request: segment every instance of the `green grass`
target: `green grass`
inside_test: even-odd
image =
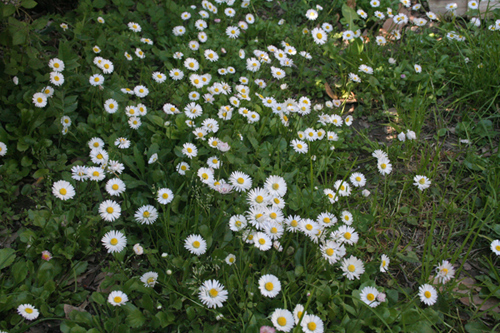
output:
[[[215,4],[219,11],[206,20],[208,40],[192,51],[187,44],[199,37],[195,24],[203,5],[199,2],[104,0],[86,0],[64,15],[34,12],[35,1],[24,1],[18,6],[1,4],[2,86],[0,113],[0,141],[6,145],[7,153],[0,157],[0,208],[2,230],[0,234],[0,330],[25,333],[31,326],[66,332],[149,332],[153,331],[228,332],[258,332],[264,326],[275,326],[271,315],[279,308],[292,312],[299,303],[324,326],[324,332],[421,332],[425,331],[484,332],[498,330],[499,261],[490,244],[500,238],[498,195],[500,181],[498,143],[498,32],[487,29],[499,15],[495,12],[476,29],[464,17],[416,28],[410,22],[402,29],[399,41],[388,36],[386,46],[374,42],[383,21],[374,18],[374,12],[391,6],[396,14],[399,1],[383,1],[377,9],[360,0],[354,10],[341,2],[319,1],[318,19],[310,22],[304,14],[317,5],[308,1],[252,1],[246,9],[234,3],[235,17],[225,16],[226,3]],[[80,166],[93,167],[88,142],[95,137],[103,140],[105,153],[125,170],[107,170],[104,181],[76,180],[70,169]],[[265,211],[251,208],[248,192],[264,186],[270,176],[279,176],[286,185],[281,207],[268,205]],[[211,279],[221,284],[229,296],[211,309],[199,288]],[[205,95],[216,82],[228,83],[232,93],[214,95],[213,104],[188,99],[191,91]],[[120,231],[128,241],[124,248],[109,254],[101,239],[110,231]],[[259,280],[268,273],[279,279],[281,288],[275,297],[266,297],[259,288]],[[51,85],[49,61],[56,57],[64,62],[64,85]],[[125,109],[142,103],[147,109],[138,129],[131,128]],[[362,261],[364,272],[348,280],[341,264],[352,256]],[[324,45],[317,45],[309,32],[326,21],[334,27]],[[244,20],[251,13],[256,20],[235,39],[227,38],[226,28]],[[64,201],[53,193],[53,184],[62,180],[69,182],[77,194]],[[200,235],[208,248],[198,257],[184,245],[189,235]],[[374,308],[362,300],[365,287],[375,287],[386,299]],[[282,66],[269,49],[271,45],[282,50],[291,45],[292,67]],[[382,175],[372,153],[378,149],[386,152],[393,171]],[[43,108],[36,107],[32,96],[50,84],[55,91]],[[208,117],[217,120],[218,132],[206,131],[204,141],[193,133]],[[434,286],[437,300],[428,306],[420,300],[419,287],[427,284]],[[111,61],[115,71],[106,75],[94,62],[96,44],[101,49],[100,56]],[[260,56],[256,50],[267,52],[269,58],[256,73],[247,69],[247,59]],[[119,177],[127,187],[122,194],[112,197],[106,187],[107,180]],[[104,201],[113,200],[121,208],[117,219],[105,222]],[[213,186],[208,186],[200,175],[215,157],[223,164],[213,170]],[[455,277],[441,284],[436,277],[444,260],[452,265]],[[159,216],[150,224],[141,224],[140,208],[151,205]],[[231,105],[242,76],[248,78],[248,98],[239,95],[239,106]],[[197,89],[188,77],[192,74],[211,74],[210,84]],[[40,313],[33,321],[23,318],[16,309],[28,303]],[[247,238],[272,237],[284,230],[270,249]],[[334,232],[348,225],[340,219],[346,210],[352,214],[352,230],[338,235]],[[125,293],[129,299],[120,306],[107,299],[113,290]],[[274,98],[288,114],[274,112],[259,95]],[[200,117],[192,119],[185,107],[193,101],[204,109]],[[150,93],[142,98],[122,92],[142,84]],[[244,173],[253,184],[241,191],[235,190],[240,184],[234,172]],[[346,254],[331,264],[325,257],[329,247],[342,254],[341,241]],[[174,200],[164,205],[157,200],[159,190],[169,188]],[[431,186],[421,191],[414,184],[416,175],[428,176]],[[355,188],[349,176],[360,171],[366,178],[366,185]],[[343,31],[359,29],[364,39],[342,40]],[[303,132],[307,153],[296,152],[292,144]],[[147,272],[159,273],[153,288],[139,279]],[[197,59],[200,69],[192,73],[183,65],[186,58]],[[307,141],[311,129],[336,138]],[[305,115],[292,109],[302,97],[308,97]],[[98,88],[88,81],[92,74],[103,74],[104,84]],[[104,103],[112,98],[119,108],[113,115],[105,111]],[[235,185],[230,194],[214,187],[216,181]],[[168,74],[174,68],[184,71],[184,79],[175,82]],[[335,184],[342,181],[350,184],[350,194],[343,196]],[[184,150],[186,142],[197,146],[197,155],[189,158]],[[114,142],[122,136],[131,141],[130,148],[120,149]],[[203,54],[208,48],[220,55],[217,62],[208,61]],[[229,151],[209,146],[213,139],[229,144]],[[399,141],[397,134],[415,132],[416,140]],[[250,221],[241,231],[233,224],[243,215]],[[332,215],[318,228],[314,221],[324,212]],[[382,254],[391,259],[386,272],[380,272]],[[169,115],[162,108],[168,102],[181,112]],[[219,75],[218,68],[234,67],[236,74]],[[153,80],[154,71],[168,76],[163,84]],[[286,73],[283,79],[273,77],[271,65]],[[143,30],[135,33],[126,26],[130,22],[137,22]],[[446,38],[451,30],[466,38],[462,41]],[[221,119],[226,106],[233,107],[231,119]],[[182,24],[187,32],[175,37],[172,30]],[[327,115],[343,121],[340,126],[324,121]],[[177,171],[181,161],[190,166],[184,175]],[[245,108],[259,120],[248,119],[239,108]],[[72,120],[66,130],[60,121],[64,115]],[[369,16],[363,21],[355,11],[362,8]],[[361,65],[371,66],[373,74],[358,71]],[[250,219],[262,212],[267,223]],[[427,19],[424,8],[411,14]],[[138,47],[147,55],[143,60],[134,53]],[[254,80],[263,79],[267,87],[259,89]],[[349,73],[357,74],[361,82],[350,81]],[[225,259],[232,253],[236,261],[230,266]],[[42,251],[50,251],[51,260],[43,260]],[[153,46],[140,42],[142,37],[152,39]],[[189,21],[180,19],[183,11],[191,14]],[[136,243],[144,249],[141,255],[134,253]],[[294,323],[292,333],[306,331]],[[329,105],[333,98],[341,100],[338,107]],[[183,52],[183,59],[174,59],[174,52]],[[353,124],[345,124],[346,116],[354,117]],[[296,231],[292,221],[303,219]],[[422,73],[415,72],[414,64],[422,66]],[[240,49],[246,52],[246,59],[239,58]],[[299,54],[307,51],[311,60]]]

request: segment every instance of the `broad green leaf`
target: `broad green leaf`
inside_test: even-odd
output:
[[[22,7],[30,9],[35,7],[37,4],[37,2],[33,0],[22,0],[21,3],[21,5]]]
[[[141,326],[146,322],[146,318],[139,309],[135,309],[135,310],[130,311],[128,315],[126,320],[128,325],[129,325],[134,328],[137,328]]]
[[[10,248],[6,248],[1,250],[0,251],[0,270],[11,265],[14,261],[16,257],[15,252],[15,250]]]

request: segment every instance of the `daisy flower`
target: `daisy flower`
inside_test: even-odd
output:
[[[356,172],[351,175],[349,179],[353,185],[353,186],[357,187],[361,187],[365,186],[366,182],[366,180],[365,176],[361,173]]]
[[[278,278],[275,276],[271,274],[266,274],[268,275],[263,275],[259,280],[258,282],[260,291],[263,296],[273,298],[278,295],[281,289],[281,284]]]
[[[109,294],[108,299],[108,301],[111,305],[116,306],[120,306],[125,304],[128,300],[128,296],[124,293],[121,291],[120,291],[116,290],[118,291],[113,291]]]
[[[342,180],[338,180],[334,183],[334,187],[338,194],[338,195],[343,196],[348,196],[351,194],[351,190],[349,184],[346,182]]]
[[[285,71],[279,68],[271,66],[271,70],[272,74],[273,77],[279,80],[280,79],[284,78],[286,75]]]
[[[53,194],[60,199],[65,201],[66,200],[71,199],[74,197],[75,193],[74,187],[68,182],[63,180],[59,180],[53,184],[52,191]],[[6,149],[2,149],[2,151],[6,151]]]
[[[377,307],[380,303],[381,302],[376,301],[377,297],[379,293],[377,289],[373,287],[367,286],[361,290],[360,297],[362,301],[368,305],[373,308]]]
[[[165,205],[169,203],[174,199],[174,195],[172,191],[170,189],[166,188],[162,188],[158,191],[157,196],[157,201],[161,204]]]
[[[50,79],[51,83],[57,86],[61,86],[64,82],[64,77],[62,73],[58,72],[51,72],[50,75]]]
[[[182,162],[178,164],[177,163],[176,170],[180,175],[184,175],[187,173],[185,172],[190,170],[190,166],[186,162]]]
[[[72,179],[74,179],[78,181],[84,181],[89,178],[88,177],[87,171],[87,167],[78,165],[76,165],[71,168],[72,175]]]
[[[137,222],[149,225],[154,223],[158,217],[158,214],[157,210],[154,206],[148,205],[143,205],[145,206],[142,206],[135,212],[134,216]]]
[[[275,328],[279,331],[286,332],[290,332],[292,329],[294,325],[294,319],[293,314],[289,311],[284,309],[280,309],[278,308],[273,312],[271,316],[271,320]]]
[[[121,214],[121,209],[120,205],[116,202],[112,200],[107,200],[103,202],[102,202],[99,207],[99,212],[101,216],[105,221],[110,222],[111,222],[119,218]]]
[[[189,236],[188,236],[185,241],[184,246],[188,251],[195,255],[199,256],[205,253],[207,249],[207,246],[206,241],[199,235],[193,234]]]
[[[320,333],[324,332],[324,324],[322,320],[317,316],[315,315],[305,314],[304,317],[301,322],[301,326],[304,333]]]
[[[206,305],[209,308],[213,308],[222,307],[224,302],[228,299],[228,294],[227,290],[225,290],[223,285],[216,280],[206,280],[203,284],[199,289],[199,297],[202,303]]]
[[[388,267],[390,263],[390,261],[389,257],[384,254],[382,254],[381,257],[380,272],[386,272],[388,271]]]
[[[294,309],[293,313],[295,324],[298,324],[303,315],[306,315],[307,313],[308,312],[304,312],[304,306],[300,304],[297,304]]]
[[[120,252],[126,247],[127,241],[127,240],[123,233],[119,231],[113,230],[107,233],[102,237],[101,241],[108,251],[108,253],[119,252]]]
[[[272,246],[272,241],[271,239],[266,233],[262,232],[257,232],[254,238],[253,237],[255,247],[262,251],[266,251],[270,249]]]
[[[353,73],[349,73],[349,80],[353,81],[354,82],[360,83],[361,81],[361,80],[358,75],[357,75]]]
[[[436,303],[438,297],[437,292],[437,290],[432,286],[428,284],[423,284],[425,285],[420,286],[418,295],[423,303],[430,306]]]
[[[327,35],[325,31],[323,29],[319,28],[314,28],[311,32],[313,38],[315,43],[319,45],[322,45],[326,43],[327,39]]]
[[[173,68],[175,69],[170,70],[169,75],[173,80],[177,81],[181,80],[184,76],[184,73],[179,69]]]
[[[339,227],[339,228],[335,233],[335,234],[339,239],[340,242],[349,244],[350,245],[356,244],[359,240],[359,236],[355,229],[351,227],[346,225],[343,225]]]
[[[344,256],[346,252],[345,249],[344,245],[342,245],[334,241],[330,240],[329,239],[326,243],[320,246],[320,251],[325,259],[329,261],[329,263],[333,265],[334,264]]]
[[[392,169],[392,164],[391,164],[389,159],[387,158],[380,158],[377,163],[377,168],[378,166],[379,171],[382,175],[386,175],[391,173]]]
[[[54,58],[49,61],[49,64],[48,64],[51,69],[56,72],[61,72],[64,70],[65,66],[64,62],[61,60],[57,58]]]
[[[186,58],[186,59],[184,62],[184,66],[189,70],[195,71],[199,69],[199,64],[197,60],[193,58]]]
[[[309,20],[316,20],[318,17],[318,13],[317,11],[313,9],[309,9],[309,11],[308,9],[305,15]]]
[[[247,225],[247,219],[242,215],[235,215],[231,217],[229,221],[229,227],[231,231],[237,232],[243,230]]]
[[[229,265],[233,265],[234,264],[236,260],[236,256],[234,254],[230,254],[225,258],[225,262]]]
[[[156,284],[158,277],[158,273],[151,271],[146,273],[145,273],[141,276],[140,281],[143,282],[145,287],[154,287],[155,283]]]
[[[160,72],[153,72],[152,75],[153,80],[154,80],[158,83],[163,83],[166,79],[166,75]]]
[[[249,190],[252,186],[252,179],[246,174],[238,171],[234,171],[230,176],[228,181],[232,184],[234,189],[239,192]]]
[[[142,246],[138,243],[133,246],[133,251],[134,251],[136,255],[142,255],[144,252],[144,250]]]
[[[497,256],[500,255],[500,240],[496,240],[492,241],[492,242],[490,246],[491,251],[496,254]]]
[[[350,225],[353,223],[353,218],[352,214],[348,211],[342,211],[340,215],[341,215],[341,219],[345,224]]]
[[[439,266],[437,268],[437,278],[440,283],[446,283],[453,278],[455,274],[455,270],[452,264],[445,260],[443,260]]]
[[[139,85],[135,87],[134,90],[135,95],[141,98],[146,97],[149,93],[149,92],[148,88],[142,85]]]
[[[308,152],[308,144],[301,140],[295,139],[291,141],[290,146],[292,146],[295,152],[299,153],[304,154]]]
[[[41,92],[37,93],[35,93],[32,98],[32,100],[35,106],[39,108],[42,108],[46,106],[47,104],[47,95]]]
[[[197,148],[194,144],[190,143],[185,143],[183,146],[182,153],[191,159],[191,158],[196,157],[198,152]]]
[[[416,73],[421,73],[422,69],[422,67],[420,65],[416,64],[415,63],[414,68]]]
[[[264,187],[270,194],[274,196],[274,195],[282,197],[284,197],[287,191],[287,185],[283,177],[272,175],[267,178]]]
[[[350,280],[359,279],[361,274],[365,271],[363,262],[357,258],[351,255],[348,259],[344,259],[342,262],[342,266],[341,268],[343,272],[343,275],[347,277]]]
[[[108,193],[113,196],[117,196],[126,191],[126,187],[125,183],[120,179],[118,178],[113,178],[108,180],[105,188]]]
[[[425,189],[429,188],[431,184],[431,182],[426,176],[416,175],[413,180],[415,180],[414,181],[413,185],[417,186],[419,190],[423,191]]]
[[[39,317],[39,312],[35,307],[30,304],[22,304],[17,307],[17,310],[18,314],[28,320],[34,320]]]
[[[104,81],[104,77],[100,74],[93,74],[89,79],[89,83],[93,86],[98,86],[102,85]]]
[[[145,58],[145,54],[140,48],[136,48],[135,52],[136,56],[140,58],[140,59],[144,59]]]
[[[238,37],[240,33],[240,29],[238,27],[232,26],[228,26],[226,30],[226,34],[227,34],[229,38],[234,39],[238,38]]]
[[[140,32],[142,30],[140,25],[137,23],[133,22],[129,22],[128,25],[129,29],[133,31],[134,32]]]
[[[110,114],[111,114],[115,113],[118,109],[118,103],[113,99],[109,99],[105,101],[104,107],[106,112]]]

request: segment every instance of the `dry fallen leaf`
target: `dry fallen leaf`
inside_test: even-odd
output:
[[[337,99],[330,87],[328,83],[326,81],[325,83],[325,89],[328,96],[333,99]]]
[[[68,304],[64,304],[64,310],[66,319],[70,320],[69,314],[74,311],[86,312],[84,309],[84,307],[76,307]],[[84,303],[86,307],[86,302]]]

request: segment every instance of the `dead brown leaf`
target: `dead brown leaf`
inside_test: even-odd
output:
[[[335,95],[331,89],[328,83],[329,82],[325,82],[325,89],[328,96],[333,99],[337,99]]]
[[[81,307],[76,307],[68,304],[64,304],[64,311],[66,319],[70,320],[69,314],[74,311],[86,312],[84,309],[88,303],[86,302],[84,302]]]

